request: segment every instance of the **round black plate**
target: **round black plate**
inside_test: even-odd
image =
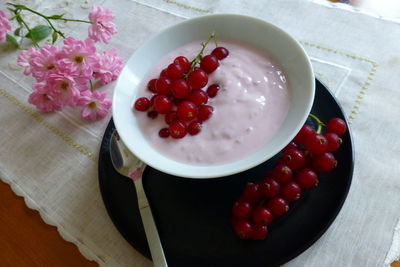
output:
[[[168,263],[170,267],[205,266],[274,266],[282,264],[295,257],[312,245],[326,230],[336,217],[344,202],[350,187],[353,171],[353,152],[350,132],[348,131],[343,137],[343,144],[335,154],[339,164],[331,173],[320,175],[319,187],[306,191],[303,195],[290,209],[288,213],[274,221],[266,239],[262,241],[239,240],[232,231],[229,220],[232,204],[239,196],[246,182],[259,180],[266,171],[270,169],[276,161],[276,157],[254,168],[242,173],[224,178],[199,180],[181,178],[168,175],[148,167],[144,173],[143,182],[155,219]],[[109,154],[109,139],[114,128],[113,120],[109,122],[102,142],[99,160],[99,181],[103,200],[110,217],[119,231],[130,244],[148,258],[150,255],[137,203],[135,190],[132,181],[120,175],[113,169]],[[316,80],[316,95],[312,112],[324,121],[334,117],[344,118],[343,112],[337,102],[324,85]]]

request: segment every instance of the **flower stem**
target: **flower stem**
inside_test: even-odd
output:
[[[316,132],[318,134],[320,134],[322,131],[322,127],[325,126],[327,126],[315,115],[310,113],[309,116],[309,117],[313,119],[317,122],[318,126]]]

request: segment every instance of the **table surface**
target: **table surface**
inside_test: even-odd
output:
[[[83,257],[75,245],[66,241],[60,236],[55,227],[49,225],[44,223],[37,211],[32,210],[27,207],[21,197],[16,196],[8,185],[0,181],[0,262],[0,266],[79,266],[83,267],[88,266],[97,266],[95,262],[89,261]],[[396,1],[362,0],[347,1],[359,8],[364,8],[370,11],[376,11],[382,14],[393,14],[393,10],[400,10],[400,2]],[[395,267],[400,267],[400,261],[396,261],[390,266]],[[331,2],[340,2],[340,0],[333,0]]]

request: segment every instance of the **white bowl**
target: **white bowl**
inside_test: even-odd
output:
[[[120,136],[128,148],[139,158],[148,165],[165,173],[190,178],[215,178],[229,175],[244,171],[262,163],[275,155],[291,141],[305,122],[313,104],[315,88],[314,76],[310,61],[301,45],[283,30],[271,24],[256,18],[238,15],[223,14],[199,17],[182,22],[164,30],[143,44],[129,59],[121,73],[117,82],[113,99],[113,119]],[[155,150],[142,133],[132,110],[133,102],[138,96],[137,91],[142,80],[153,65],[166,54],[186,44],[202,38],[206,39],[213,30],[217,33],[218,39],[235,40],[241,41],[266,50],[282,68],[287,80],[291,97],[291,102],[288,114],[280,129],[269,142],[253,153],[238,160],[231,162],[217,165],[201,166],[181,163],[167,157]]]

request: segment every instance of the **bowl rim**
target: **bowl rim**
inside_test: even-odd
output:
[[[290,40],[295,44],[303,56],[303,60],[309,76],[311,95],[306,103],[307,105],[305,109],[307,112],[302,116],[302,120],[298,123],[296,129],[293,129],[293,132],[289,134],[287,140],[292,140],[305,122],[312,107],[315,96],[315,77],[310,59],[302,45],[293,37],[283,29],[269,22],[259,18],[245,15],[226,13],[214,14],[201,16],[185,20],[174,24],[156,32],[136,49],[125,63],[122,73],[137,52],[144,47],[153,42],[163,33],[183,26],[187,24],[191,24],[211,18],[221,17],[222,19],[227,18],[236,18],[248,20],[252,20],[257,23],[263,24],[267,27],[271,28]],[[187,166],[194,166],[192,168],[204,170],[204,172],[200,171],[196,172],[182,172],[178,169],[167,168],[163,167],[159,168],[154,162],[149,162],[138,155],[134,151],[126,140],[124,132],[119,130],[124,128],[120,126],[120,122],[115,115],[117,113],[115,103],[119,85],[123,76],[120,75],[115,86],[113,94],[112,114],[117,131],[129,150],[147,165],[171,175],[192,179],[199,179],[220,178],[242,172],[252,168],[264,162],[272,157],[282,149],[283,149],[286,144],[282,144],[273,155],[259,158],[240,168],[229,169],[224,171],[216,171],[210,172],[205,170],[211,167],[213,168],[227,164],[231,164],[241,160],[241,158],[229,162],[212,165],[193,165],[181,162],[171,159],[177,163]],[[159,153],[156,149],[153,150]]]

